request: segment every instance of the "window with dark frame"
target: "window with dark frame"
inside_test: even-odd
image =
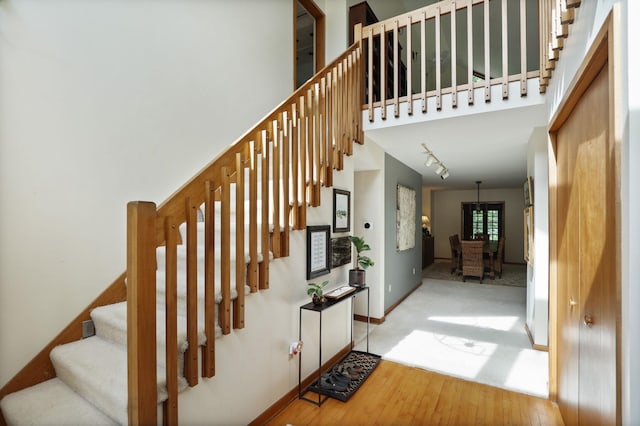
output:
[[[470,240],[479,234],[487,234],[490,242],[497,243],[500,237],[504,236],[504,202],[490,202],[488,203],[466,202],[462,204],[462,239],[466,240]]]

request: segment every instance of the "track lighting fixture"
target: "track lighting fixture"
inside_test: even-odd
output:
[[[435,173],[440,176],[442,180],[447,179],[450,175],[448,170],[444,164],[434,155],[432,151],[429,150],[427,146],[423,142],[422,146],[425,151],[427,155],[425,162],[425,166],[429,167],[436,164]]]

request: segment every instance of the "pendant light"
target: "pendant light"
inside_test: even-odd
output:
[[[479,181],[475,181],[475,182],[477,186],[477,198],[476,211],[480,212],[480,201],[479,192],[480,184],[483,182],[478,180]]]

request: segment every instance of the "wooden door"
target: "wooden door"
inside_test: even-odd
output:
[[[558,244],[558,402],[566,424],[616,424],[617,363],[616,340],[617,300],[615,267],[617,242],[616,241],[615,168],[614,143],[609,132],[609,78],[607,62],[582,95],[556,135],[558,198],[557,210]]]

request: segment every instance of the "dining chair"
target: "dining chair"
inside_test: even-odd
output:
[[[498,246],[494,258],[494,263],[493,267],[494,275],[497,274],[500,279],[502,276],[502,268],[503,264],[504,252],[505,237],[501,237],[498,241]]]
[[[460,270],[461,266],[461,253],[460,242],[458,234],[454,234],[449,237],[451,253],[451,274]]]
[[[483,257],[484,246],[485,242],[483,241],[461,241],[462,261],[462,274],[463,282],[466,281],[467,276],[479,278],[480,283],[482,283],[484,272],[484,266],[485,268]]]

